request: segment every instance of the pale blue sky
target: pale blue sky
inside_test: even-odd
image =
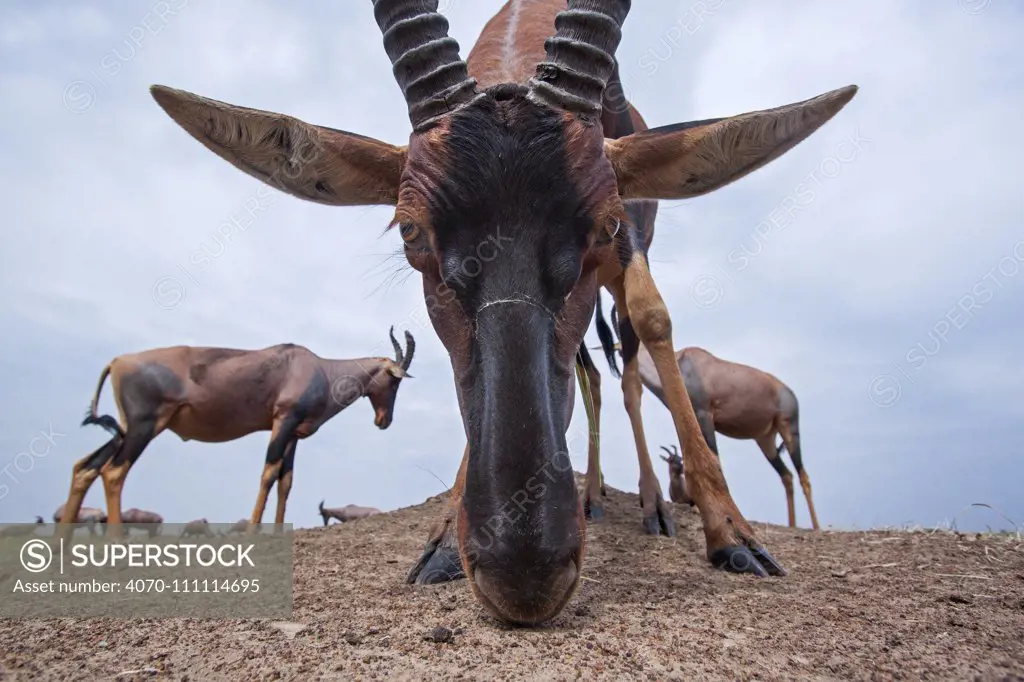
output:
[[[1017,171],[1024,144],[1016,129],[1024,103],[1024,17],[1011,3],[984,0],[902,3],[686,1],[634,4],[618,54],[627,93],[652,126],[773,107],[856,82],[861,92],[832,122],[773,164],[716,193],[686,202],[663,202],[651,256],[654,273],[674,317],[676,347],[691,345],[775,373],[800,399],[804,455],[821,523],[843,528],[906,524],[1008,525],[992,511],[962,509],[973,502],[987,502],[1018,522],[1024,521],[1020,347],[1024,293],[1024,223]],[[161,2],[17,2],[0,4],[0,184],[4,192],[0,257],[3,407],[0,417],[0,522],[48,517],[66,496],[72,462],[104,442],[104,431],[78,427],[102,367],[117,354],[181,343],[257,348],[288,341],[303,344],[325,357],[361,357],[388,349],[387,326],[413,329],[419,346],[389,431],[376,430],[367,401],[358,403],[299,446],[288,520],[300,526],[318,523],[316,503],[373,505],[385,510],[417,503],[442,489],[428,470],[451,482],[464,444],[447,355],[425,320],[418,274],[397,270],[398,234],[382,235],[390,210],[322,207],[273,191],[214,156],[174,124],[151,99],[147,87],[154,82],[404,144],[410,127],[368,1],[306,7],[252,0],[168,0]],[[183,443],[168,432],[151,444],[127,480],[123,504],[157,510],[169,520],[235,520],[251,512],[268,436],[260,433],[229,444]],[[731,490],[748,519],[785,523],[784,489],[754,443],[718,439]],[[639,471],[619,388],[599,357],[605,381],[602,437],[606,480],[616,487],[635,491]],[[499,1],[442,1],[465,55]],[[643,409],[651,448],[675,440],[667,412],[648,393]],[[574,464],[585,469],[584,411],[579,403],[570,432]],[[217,232],[233,218],[236,225],[226,246]],[[86,503],[102,507],[102,487],[96,484]],[[100,407],[114,410],[108,383]],[[810,523],[798,492],[798,522]],[[666,466],[656,464],[667,494]]]

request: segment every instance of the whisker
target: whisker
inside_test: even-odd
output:
[[[379,263],[370,270],[377,268],[377,274],[383,275],[383,280],[367,293],[366,298],[375,294],[383,287],[385,292],[389,291],[396,283],[404,283],[414,270],[405,259],[403,249],[400,248],[386,257]],[[384,267],[390,261],[396,261],[393,266],[385,270]],[[398,277],[406,273],[405,278],[398,282]],[[369,279],[371,273],[368,272],[362,279]]]

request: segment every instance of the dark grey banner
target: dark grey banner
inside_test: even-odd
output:
[[[92,617],[151,618],[290,618],[293,604],[293,533],[291,524],[246,527],[230,523],[193,522],[188,524],[141,524],[118,526],[79,524],[0,524],[0,618]]]

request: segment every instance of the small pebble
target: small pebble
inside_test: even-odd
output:
[[[451,642],[454,638],[454,633],[446,627],[439,626],[434,628],[428,633],[424,637],[425,640],[441,643]]]

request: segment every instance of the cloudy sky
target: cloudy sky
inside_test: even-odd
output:
[[[1021,339],[1024,296],[1024,229],[1017,169],[1024,149],[1017,125],[1024,102],[1024,10],[1004,0],[946,0],[919,3],[682,1],[634,4],[618,54],[627,93],[652,126],[774,107],[855,82],[862,90],[836,118],[787,155],[724,190],[686,202],[662,202],[651,259],[653,271],[673,315],[676,347],[692,345],[771,372],[792,387],[800,400],[804,454],[822,524],[842,528],[957,522],[961,528],[1007,527],[1000,513],[966,506],[986,502],[1017,523],[1024,521]],[[293,341],[331,358],[373,356],[389,348],[387,327],[410,328],[419,342],[410,380],[402,384],[392,428],[379,432],[367,401],[358,402],[300,445],[287,520],[304,527],[319,522],[316,503],[373,505],[386,510],[418,503],[453,480],[464,443],[447,354],[428,325],[417,274],[404,265],[397,233],[383,235],[390,209],[322,207],[276,192],[220,160],[181,130],[150,98],[148,86],[157,82],[245,106],[271,110],[402,144],[410,125],[367,2],[321,4],[315,11],[255,0],[59,3],[24,0],[0,5],[0,184],[4,192],[0,256],[3,410],[0,414],[0,522],[48,518],[67,494],[72,463],[106,440],[101,429],[78,427],[103,366],[118,354],[177,344],[257,348]],[[235,520],[251,513],[268,437],[264,432],[227,444],[184,443],[168,431],[151,444],[128,477],[123,504],[160,511],[168,520]],[[731,490],[748,519],[786,523],[783,487],[753,442],[718,438]],[[604,370],[603,451],[607,483],[635,491],[638,466],[618,383]],[[445,0],[441,3],[465,55],[499,1]],[[668,412],[646,393],[645,422],[651,448],[676,441]],[[586,468],[585,415],[579,402],[569,434],[576,469]],[[100,407],[116,415],[108,382]],[[86,503],[104,507],[99,483]],[[798,490],[798,522],[810,525]],[[667,471],[659,459],[657,469],[667,494]]]

